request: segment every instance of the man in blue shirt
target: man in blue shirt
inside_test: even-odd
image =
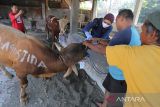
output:
[[[113,37],[109,43],[103,42],[105,41],[101,41],[99,42],[103,45],[115,46],[113,45],[124,45],[137,46],[141,45],[141,41],[140,36],[135,27],[132,26],[133,20],[133,16],[134,18],[133,12],[129,9],[122,9],[124,10],[120,10],[117,17],[116,18],[116,26],[118,31]],[[125,94],[127,90],[127,85],[124,78],[123,73],[118,67],[114,66],[109,66],[109,72],[106,78],[103,83],[103,85],[106,90],[106,96],[108,96],[108,93],[117,93],[118,97],[123,97]],[[104,105],[99,104],[100,107],[106,107],[107,103],[107,100],[105,100],[110,98],[106,97],[105,98],[103,104]],[[120,103],[117,107],[123,107],[123,103]],[[91,40],[96,40],[96,38],[95,38]]]
[[[112,30],[113,29],[112,24],[114,21],[114,15],[110,13],[109,13],[103,18],[95,18],[94,20],[90,22],[84,27],[82,31],[84,32],[87,38],[87,40],[91,39],[93,37],[107,39],[109,39],[109,35]]]

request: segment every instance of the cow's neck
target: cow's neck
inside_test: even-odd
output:
[[[47,64],[46,62],[49,71],[49,73],[51,69],[51,72],[61,72],[65,70],[67,70],[67,66],[66,66],[64,57],[58,52],[56,51],[57,52],[53,51],[55,52],[49,52],[49,54],[47,56],[47,62],[46,60]],[[55,71],[52,71],[53,70]]]

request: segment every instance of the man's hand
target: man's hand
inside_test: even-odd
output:
[[[104,54],[105,54],[105,52],[106,46],[102,45],[103,44],[99,44],[95,45],[91,43],[93,42],[91,40],[87,41],[89,40],[85,41],[84,40],[83,45],[84,45],[91,49],[92,50],[99,53]]]
[[[95,41],[99,41],[103,39],[101,38],[96,38],[94,37],[90,40]]]
[[[93,38],[91,39],[92,43],[96,43],[95,42],[98,44],[101,44],[105,46],[109,45],[108,44],[108,41],[104,39],[100,38]]]
[[[86,38],[87,36],[86,40],[90,40],[92,37],[92,36],[89,32],[85,32]]]
[[[21,15],[24,13],[23,10],[20,10],[18,14]]]
[[[91,46],[92,42],[91,40],[87,40],[83,42],[83,45],[87,46],[88,48],[90,44]]]
[[[21,9],[15,16],[15,19],[19,18],[18,17],[24,13]]]
[[[108,44],[108,41],[103,39],[104,40],[100,40],[99,43],[105,46],[109,45]]]

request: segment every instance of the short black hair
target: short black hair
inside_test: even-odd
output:
[[[156,31],[158,39],[157,42],[158,43],[160,44],[160,30],[157,29],[149,20],[145,20],[144,25],[145,25],[147,29],[147,33],[152,33],[150,32]]]
[[[133,10],[127,9],[120,9],[118,15],[119,16],[121,16],[127,19],[129,19],[133,21],[134,15],[132,11]]]
[[[12,2],[11,7],[15,6],[19,6],[15,3],[13,3]]]

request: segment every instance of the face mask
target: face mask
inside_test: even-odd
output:
[[[102,23],[103,28],[106,28],[110,26],[110,25],[107,24],[103,22]]]

